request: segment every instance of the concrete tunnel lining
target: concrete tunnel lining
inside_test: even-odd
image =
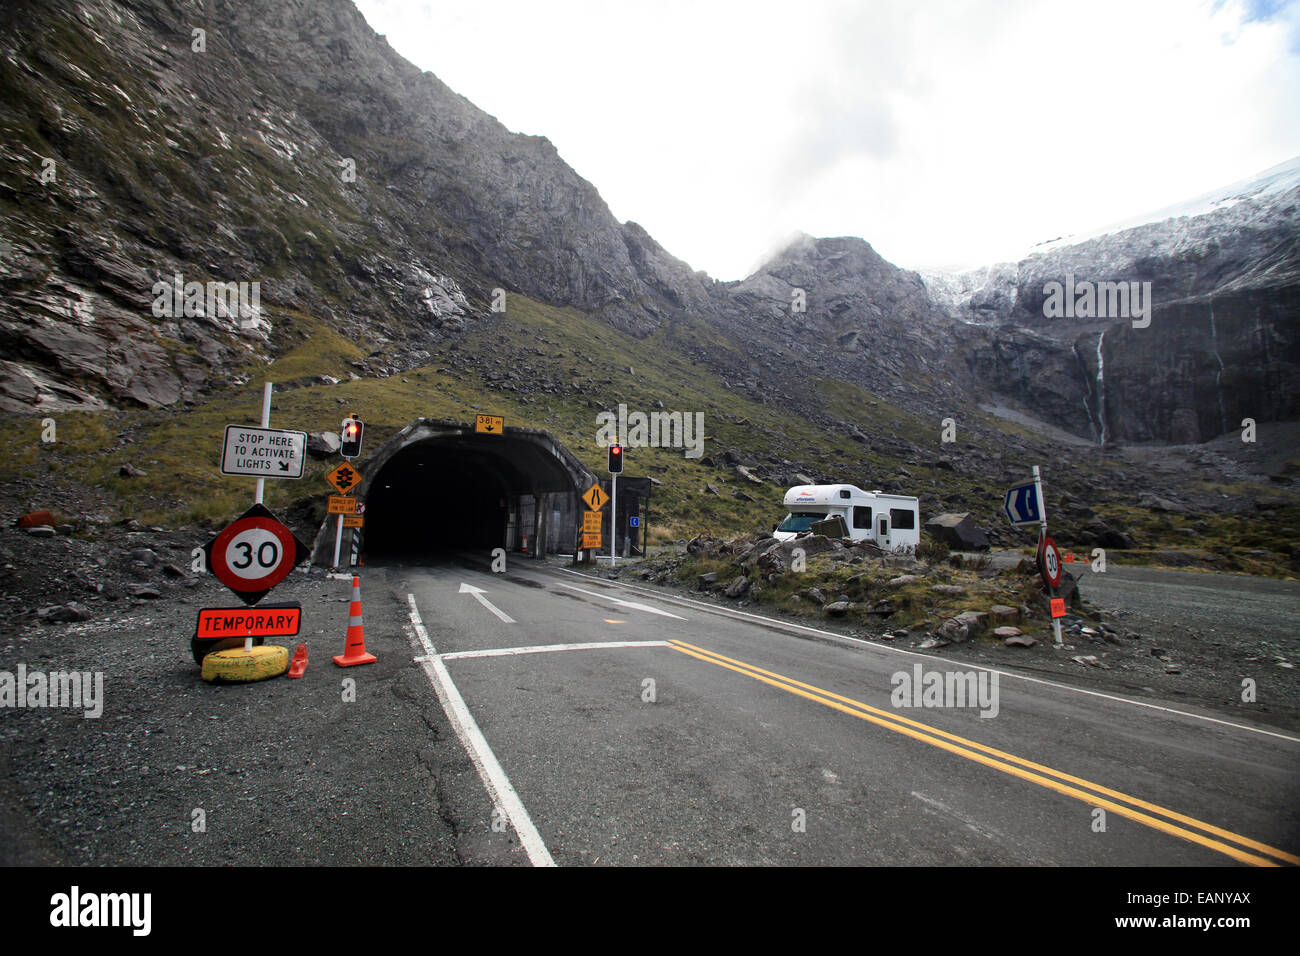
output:
[[[407,426],[367,457],[354,462],[363,478],[354,495],[367,504],[364,550],[367,554],[420,554],[459,548],[508,546],[505,535],[511,513],[516,517],[516,542],[528,535],[528,551],[535,555],[567,547],[569,534],[559,534],[553,526],[553,510],[560,510],[565,523],[578,511],[580,494],[597,479],[568,449],[545,430],[508,426],[500,436],[476,433],[471,425],[450,420],[421,418]],[[337,516],[327,515],[313,543],[313,563],[332,565]],[[348,565],[351,541],[351,529],[344,529],[339,565]]]

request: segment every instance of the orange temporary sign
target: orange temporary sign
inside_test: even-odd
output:
[[[1066,610],[1065,599],[1061,598],[1052,598],[1050,601],[1050,609],[1052,618],[1060,618],[1066,616]]]
[[[357,514],[345,515],[342,523],[344,528],[362,528],[364,525],[364,516]]]
[[[195,637],[199,640],[229,638],[293,636],[299,633],[302,609],[300,604],[291,605],[226,609],[216,608],[199,610]]]
[[[582,537],[582,549],[599,549],[602,545],[602,537],[601,533],[584,533]]]

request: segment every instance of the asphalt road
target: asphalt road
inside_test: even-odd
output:
[[[1275,729],[1193,712],[1175,702],[1163,707],[829,635],[555,568],[517,565],[504,575],[464,566],[372,569],[408,607],[410,647],[455,727],[438,749],[461,748],[461,757],[439,782],[440,812],[455,828],[458,858],[469,863],[645,864],[1246,865],[1300,862],[1300,739]],[[969,673],[988,695],[980,700],[907,698],[917,706],[895,706],[895,687],[919,665],[923,673]],[[1107,588],[1126,588],[1128,573],[1107,578]]]
[[[1125,567],[1112,564],[1105,573],[1085,573],[1088,599],[1103,610],[1124,612],[1134,620],[1151,620],[1209,634],[1223,631],[1262,641],[1297,645],[1291,628],[1279,629],[1278,621],[1293,621],[1300,604],[1300,582],[1228,574],[1178,571],[1141,567]]]

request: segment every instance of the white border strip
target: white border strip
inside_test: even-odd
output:
[[[461,741],[475,766],[494,805],[504,810],[532,864],[536,866],[556,866],[519,797],[486,741],[445,666],[433,647],[423,623],[413,594],[408,594],[411,622],[426,655],[420,662]]]
[[[622,582],[594,579],[593,583],[618,586],[632,591],[652,594],[658,599],[726,617],[745,618],[787,630],[802,631],[860,646],[934,662],[935,656],[835,633],[811,626],[794,623],[728,608],[713,606],[675,595],[669,595]],[[961,661],[964,666],[983,670],[1009,678],[1038,684],[1066,691],[1128,704],[1276,738],[1294,743],[1300,743],[1299,737],[1141,701],[1067,685],[1014,672],[1009,672],[968,661]],[[561,567],[550,569],[593,580],[590,576]]]
[[[439,655],[443,661],[472,658],[481,658],[593,649],[611,649],[633,647],[670,647],[669,641],[655,640],[646,641],[605,642],[540,645],[455,652]]]

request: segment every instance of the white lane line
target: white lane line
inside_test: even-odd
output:
[[[721,616],[751,620],[786,630],[801,631],[831,638],[837,641],[890,653],[933,661],[936,656],[852,637],[817,628],[732,609],[712,606],[674,595],[664,595],[654,591],[621,582],[608,582],[609,585],[620,587],[636,592],[645,592],[667,601]],[[1011,679],[1033,683],[1065,691],[1094,697],[1154,710],[1276,738],[1294,743],[1300,743],[1299,737],[1141,701],[1058,683],[1018,673],[1005,671],[968,661],[961,661],[964,666],[987,671]],[[585,578],[590,576],[561,567],[550,569]]]
[[[608,649],[634,647],[670,647],[669,642],[658,640],[642,641],[578,643],[501,648],[446,653],[439,656],[444,660],[493,657],[516,655],[592,649]]]
[[[482,595],[486,592],[482,589],[462,582],[460,586],[459,593],[470,593],[485,607],[505,623],[512,624],[517,622],[512,618],[497,608],[492,604]]]
[[[688,620],[679,616],[647,605],[626,601],[604,594],[587,590],[560,582],[555,582],[558,586],[604,600],[623,607],[639,610],[679,620]]]
[[[445,666],[433,647],[423,623],[413,594],[408,594],[411,622],[425,654],[420,662],[461,741],[475,766],[494,805],[502,809],[511,823],[533,866],[556,866],[519,797],[486,741]]]

